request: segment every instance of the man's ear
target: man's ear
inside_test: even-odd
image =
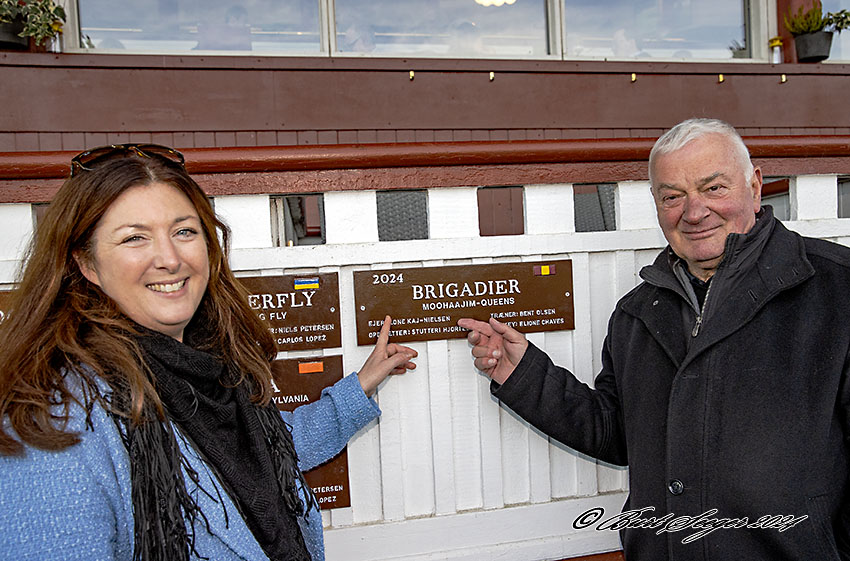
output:
[[[74,251],[72,255],[83,276],[92,283],[100,287],[100,281],[96,270],[87,257],[83,255],[80,251]]]
[[[754,167],[753,176],[750,187],[752,188],[754,203],[754,212],[757,213],[761,210],[761,200],[763,181],[762,173],[759,167]]]

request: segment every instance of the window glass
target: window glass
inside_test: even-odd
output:
[[[838,182],[838,218],[850,218],[850,178],[846,177],[839,177]]]
[[[134,52],[229,51],[267,51],[300,54],[319,53],[321,49],[319,17],[319,0],[290,0],[283,2],[266,0],[132,0],[79,0],[79,14],[81,30],[81,46],[85,48],[119,50],[124,49]]]
[[[473,57],[539,57],[549,54],[547,30],[546,0],[335,0],[336,48],[339,53],[368,53],[374,55],[400,55]]]
[[[424,190],[396,190],[392,191],[379,191],[376,194],[379,241],[392,241],[422,239],[428,239],[427,192]]]
[[[836,33],[833,34],[832,44],[829,60],[850,60],[850,33],[846,30],[840,34]],[[823,0],[822,5],[822,10],[824,15],[830,12],[834,13],[844,9],[850,10],[850,0]],[[784,14],[779,15],[784,17]]]
[[[616,184],[582,185],[576,184],[574,188],[574,204],[575,226],[577,232],[604,231],[616,230],[615,201]]]
[[[733,0],[565,0],[564,21],[567,57],[646,58],[718,59],[749,56],[745,25],[745,1]]]
[[[323,196],[319,194],[312,195],[298,195],[274,196],[270,198],[272,217],[272,238],[275,246],[279,247],[303,245],[317,245],[325,243],[325,234],[323,200]]]

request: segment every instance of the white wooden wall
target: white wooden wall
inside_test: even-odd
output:
[[[465,339],[411,344],[419,351],[417,371],[385,381],[376,395],[384,415],[357,434],[348,445],[352,507],[324,512],[327,557],[330,561],[474,559],[536,560],[557,559],[620,548],[616,532],[576,531],[571,525],[579,514],[597,506],[612,515],[619,512],[627,493],[627,470],[602,465],[548,439],[499,404],[489,393],[488,380],[474,369]],[[530,185],[525,187],[526,235],[479,238],[475,188],[432,189],[428,192],[430,240],[379,243],[374,191],[325,193],[326,245],[272,248],[268,195],[216,197],[216,210],[234,230],[232,264],[238,275],[268,275],[311,272],[339,272],[343,348],[326,349],[324,354],[343,354],[346,372],[356,371],[372,349],[356,346],[352,272],[356,270],[469,264],[566,258],[573,260],[576,330],[530,334],[530,339],[589,385],[600,366],[600,351],[609,316],[618,298],[636,285],[640,268],[651,262],[665,243],[655,219],[653,202],[646,182],[619,183],[616,198],[617,232],[574,233],[572,185]],[[837,219],[837,176],[799,176],[791,184],[792,230],[850,245],[850,219]],[[25,245],[33,230],[30,205],[0,205],[0,285],[11,286]],[[316,351],[283,353],[280,358],[316,355]]]

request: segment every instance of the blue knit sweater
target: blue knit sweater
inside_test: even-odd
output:
[[[60,452],[48,452],[28,447],[23,457],[0,456],[0,560],[131,561],[133,552],[133,515],[128,455],[115,425],[102,408],[96,405],[91,418],[92,428],[85,428],[85,412],[78,406],[73,406],[69,429],[80,433],[82,442]],[[319,401],[299,407],[293,413],[281,413],[292,429],[300,469],[307,470],[334,456],[358,430],[380,414],[377,404],[365,396],[356,375],[350,375],[324,391]],[[213,473],[178,432],[178,441],[185,456],[200,477],[200,487],[185,477],[187,489],[197,502],[209,525],[200,516],[194,528],[196,550],[201,557],[217,561],[266,561],[267,557]],[[306,519],[300,519],[305,541],[314,561],[324,560],[321,514],[313,509]]]

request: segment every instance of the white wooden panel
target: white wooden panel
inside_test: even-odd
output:
[[[548,437],[538,430],[532,427],[528,423],[524,423],[527,434],[528,477],[529,481],[528,498],[532,503],[539,503],[547,501],[551,498],[549,443]],[[527,334],[528,339],[538,347],[545,348],[546,333],[539,332]]]
[[[837,175],[803,175],[791,179],[789,191],[790,203],[790,214],[792,220],[834,219],[838,217],[838,198]]]
[[[391,380],[380,385],[376,394],[378,403],[382,412],[379,422],[380,431],[379,435],[381,472],[381,482],[383,505],[383,521],[401,520],[405,518],[405,499],[406,495],[404,473],[404,451],[402,447],[404,414],[401,397],[403,385]],[[390,263],[372,265],[372,269],[376,270],[390,268]],[[353,324],[350,330],[354,331]]]
[[[352,511],[351,524],[361,524],[383,520],[382,483],[382,475],[379,420],[375,420],[355,434],[348,444],[349,483],[350,483]],[[340,316],[343,351],[343,366],[346,373],[358,371],[372,350],[370,346],[356,346],[355,312],[353,293],[353,275],[351,269],[340,269],[339,274],[340,296]],[[348,521],[333,519],[334,526],[347,525]],[[379,393],[383,387],[391,384],[387,381],[379,387]]]
[[[635,251],[619,251],[614,253],[614,276],[612,280],[612,295],[616,301],[632,289],[636,284],[635,261]],[[627,469],[600,463],[597,468],[599,492],[603,493],[618,490],[624,490],[627,486]]]
[[[551,496],[557,498],[576,496],[578,492],[577,481],[577,469],[578,456],[574,451],[557,441],[550,440],[549,450],[550,462],[550,474]],[[569,331],[547,332],[545,338],[546,345],[545,350],[554,363],[573,372],[573,352],[574,330]]]
[[[401,242],[330,243],[326,245],[237,250],[232,253],[231,262],[234,269],[250,270],[280,267],[282,262],[291,267],[315,267],[319,262],[340,265],[368,265],[374,262],[378,254],[382,260],[389,262],[403,262],[439,259],[474,259],[484,257],[535,255],[608,251],[629,249],[638,250],[664,247],[666,243],[660,229],[594,232],[580,233],[465,238],[461,240],[449,239],[412,240]],[[836,220],[823,223],[827,235],[850,234],[850,220]]]
[[[456,511],[453,425],[455,421],[452,415],[452,397],[449,365],[448,342],[443,340],[440,341],[429,341],[426,345],[428,361],[428,372],[414,372],[413,376],[428,376],[430,397],[430,415],[433,452],[433,473],[436,514],[448,514]]]
[[[453,340],[448,342],[448,365],[450,377],[453,452],[454,456],[456,507],[458,511],[481,508],[483,504],[482,483],[482,443],[480,423],[479,390],[479,380],[485,376],[474,369],[469,344],[464,340]]]
[[[528,443],[528,427],[513,411],[503,407],[500,412],[501,428],[503,499],[506,505],[525,503],[530,500]]]
[[[0,204],[0,260],[11,260],[16,261],[22,259],[27,246],[31,239],[34,229],[34,223],[31,204]],[[15,263],[9,267],[10,272],[17,269],[19,263]],[[13,272],[5,281],[11,281],[14,276]]]
[[[423,371],[415,371],[402,376],[393,377],[387,385],[396,385],[399,389],[399,401],[401,420],[402,475],[404,491],[404,512],[406,517],[415,517],[434,514],[435,510],[434,464],[431,428],[428,356],[425,343],[407,343],[419,353],[417,363],[422,365]]]
[[[324,194],[324,204],[326,235],[326,244],[348,244],[362,242],[378,242],[376,191],[362,191],[329,192]],[[305,246],[312,249],[317,246]],[[364,262],[368,263],[374,260],[374,255],[372,260]]]
[[[428,195],[429,234],[431,239],[476,237],[480,235],[478,220],[477,195],[477,187],[463,187],[461,188],[452,188],[430,189]]]
[[[618,183],[615,192],[615,210],[617,230],[630,230],[658,228],[655,204],[650,189],[649,181],[627,181]]]
[[[479,421],[481,430],[482,470],[482,485],[483,505],[485,509],[499,508],[504,506],[503,491],[501,439],[500,420],[500,407],[498,401],[490,394],[490,380],[484,376],[480,376],[476,379],[478,388],[480,406],[479,411]]]
[[[524,193],[525,232],[530,235],[568,232],[575,232],[575,218],[573,184],[562,184],[560,185],[525,185]]]
[[[231,242],[231,248],[235,249],[248,248],[263,248],[272,247],[271,220],[271,211],[269,195],[230,195],[214,197],[215,210],[220,219],[230,227],[232,233]]]
[[[603,508],[607,517],[619,513],[626,498],[624,494],[615,493],[593,497],[513,507],[494,511],[463,513],[454,515],[408,520],[402,523],[391,523],[329,530],[325,534],[327,561],[429,561],[448,560],[490,561],[497,560],[510,561],[544,559],[563,559],[580,555],[610,551],[620,548],[618,533],[614,531],[597,531],[593,527],[582,530],[574,530],[571,523],[590,508]]]
[[[594,350],[592,335],[592,304],[590,284],[591,278],[588,253],[578,253],[571,256],[573,263],[573,286],[575,313],[574,375],[580,380],[591,386],[596,373],[594,366]],[[577,460],[576,469],[577,494],[581,496],[597,494],[597,478],[595,461],[584,455],[580,454]]]

